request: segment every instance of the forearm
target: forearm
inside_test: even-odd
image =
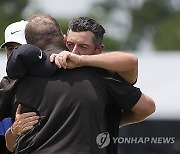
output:
[[[144,120],[147,116],[145,115],[140,115],[136,114],[131,111],[130,112],[124,113],[123,112],[119,126],[121,127],[126,125],[140,122]]]
[[[135,123],[139,122],[143,120],[155,112],[156,108],[155,103],[149,96],[142,94],[140,98],[136,104],[131,110],[132,111],[122,113],[122,118],[120,122],[120,126],[127,125],[125,124]]]
[[[12,152],[14,148],[14,145],[16,141],[16,138],[19,136],[17,134],[13,134],[10,128],[6,131],[5,137],[7,149]]]
[[[21,114],[21,104],[19,104],[17,110],[16,109],[15,121],[12,125],[11,128],[9,128],[6,132],[5,137],[6,141],[6,145],[8,149],[8,150],[12,152],[14,148],[14,145],[16,141],[16,138],[23,133],[33,128],[35,124],[37,124],[39,120],[39,116],[34,112],[30,112]]]
[[[58,54],[52,54],[50,58],[51,62],[55,60],[55,64],[60,68],[65,68],[71,69],[76,67],[89,66],[102,68],[107,70],[117,72],[122,77],[130,83],[132,84],[133,83],[137,80],[138,66],[138,60],[136,56],[132,54],[123,52],[110,52],[102,54],[94,55],[77,55],[73,53],[66,51],[64,51]]]
[[[106,53],[97,55],[82,55],[81,58],[80,62],[80,66],[88,66],[97,67],[112,71],[116,72],[120,75],[130,83],[134,83],[135,82],[137,78],[138,66],[138,61],[136,56],[132,54],[128,53],[118,52],[108,52],[110,53]]]

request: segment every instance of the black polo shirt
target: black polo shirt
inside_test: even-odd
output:
[[[71,70],[66,70],[60,69],[52,76],[48,78],[42,78],[29,75],[20,80],[17,86],[16,97],[14,111],[15,111],[18,104],[21,103],[23,107],[23,112],[34,111],[38,113],[41,118],[38,124],[31,130],[20,136],[17,140],[14,153],[24,153],[43,154],[45,153],[52,154],[107,154],[107,148],[99,148],[96,142],[96,139],[99,133],[106,132],[106,126],[105,109],[106,105],[112,103],[120,109],[129,110],[136,104],[142,94],[139,89],[132,86],[122,80],[113,74],[101,69],[86,67],[82,68],[78,68]]]

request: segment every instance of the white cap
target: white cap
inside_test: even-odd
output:
[[[25,37],[25,28],[28,22],[23,20],[21,20],[21,21],[10,24],[5,30],[5,41],[1,46],[1,48],[4,48],[5,47],[7,43],[13,42],[21,44],[27,44]]]

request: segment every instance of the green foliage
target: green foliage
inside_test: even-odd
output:
[[[109,13],[110,12],[117,6],[117,2],[115,1],[114,1],[110,0],[112,1],[98,2],[95,4],[97,5],[102,8],[104,8],[102,9],[106,12],[104,13]]]
[[[111,50],[116,51],[120,49],[120,41],[108,36],[105,36],[103,42],[103,43],[105,46],[105,51],[113,51]]]
[[[121,43],[121,49],[126,50],[132,50],[130,51],[136,50],[139,44],[143,39],[148,38],[152,39],[152,42],[156,50],[180,50],[179,40],[180,34],[179,30],[180,24],[179,26],[180,9],[175,9],[172,4],[172,0],[144,0],[142,7],[136,7],[132,5],[132,2],[125,0],[114,0],[110,1],[106,0],[103,2],[98,2],[93,6],[90,14],[94,17],[98,18],[98,21],[102,19],[105,24],[107,22],[113,24],[117,24],[116,22],[117,18],[112,19],[113,11],[118,10],[126,11],[130,13],[132,18],[132,25],[127,37]],[[120,41],[114,42],[119,44]],[[112,37],[112,42],[114,39]]]
[[[146,0],[144,4],[141,8],[133,10],[132,11],[133,22],[132,23],[133,26],[129,36],[125,44],[129,44],[129,47],[133,49],[134,50],[136,50],[138,44],[143,37],[150,34],[153,36],[153,40],[154,46],[156,50],[176,50],[180,49],[179,46],[178,40],[175,39],[179,39],[178,32],[179,21],[178,17],[180,17],[179,15],[179,11],[174,9],[171,4],[169,0],[163,1],[165,0],[156,0],[158,1],[150,0]]]
[[[70,20],[63,18],[59,19],[58,18],[58,22],[60,25],[63,33],[66,34],[68,29],[68,25]]]
[[[167,22],[167,19],[170,18],[173,13],[172,11],[173,9],[171,5],[169,0],[166,1],[162,0],[155,1],[153,0],[146,0],[142,8],[132,10],[132,15],[133,19],[132,23],[133,27],[132,28],[129,36],[126,42],[127,46],[129,43],[129,48],[136,50],[139,42],[140,42],[142,38],[151,33],[152,35],[156,34],[158,30],[156,29],[161,22]],[[157,39],[156,41],[157,45],[159,42]]]
[[[132,10],[133,20],[133,26],[136,27],[138,26],[139,28],[140,29],[145,26],[148,25],[153,25],[168,17],[171,11],[170,6],[171,6],[168,2],[170,1],[168,0],[167,1],[161,0],[156,0],[158,1],[151,0],[147,0],[146,2],[145,0],[144,6],[139,9]]]
[[[157,50],[178,50],[179,52],[180,48],[180,19],[180,13],[177,13],[177,14],[170,17],[164,21],[163,21],[158,25],[157,26],[157,30],[154,41],[155,46]]]
[[[97,20],[104,25],[107,23],[116,24],[114,25],[122,26],[117,22],[118,18],[117,17],[113,17],[113,13],[117,10],[125,10],[131,14],[132,20],[132,27],[128,34],[123,41],[115,39],[115,38],[107,36],[104,39],[104,43],[106,47],[106,50],[119,50],[120,48],[124,50],[132,50],[130,51],[136,50],[140,41],[149,35],[151,35],[152,39],[155,49],[160,50],[179,50],[180,52],[180,47],[179,43],[180,39],[180,29],[179,31],[180,23],[180,10],[176,9],[172,6],[171,0],[144,0],[144,4],[139,8],[133,7],[131,2],[126,0],[106,0],[102,2],[98,2],[94,5],[92,7],[91,11],[87,15]],[[0,45],[4,40],[4,31],[7,26],[12,23],[21,19],[22,19],[22,13],[24,9],[28,5],[28,0],[0,0],[0,36],[1,34],[0,41]],[[60,23],[63,33],[67,34],[66,33],[69,20],[70,19],[59,19]]]

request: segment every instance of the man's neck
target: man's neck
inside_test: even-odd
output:
[[[53,51],[53,53],[59,53],[59,52],[64,50],[68,50],[66,47],[66,46],[58,44],[51,44],[47,45],[44,49],[44,53],[45,52]]]

